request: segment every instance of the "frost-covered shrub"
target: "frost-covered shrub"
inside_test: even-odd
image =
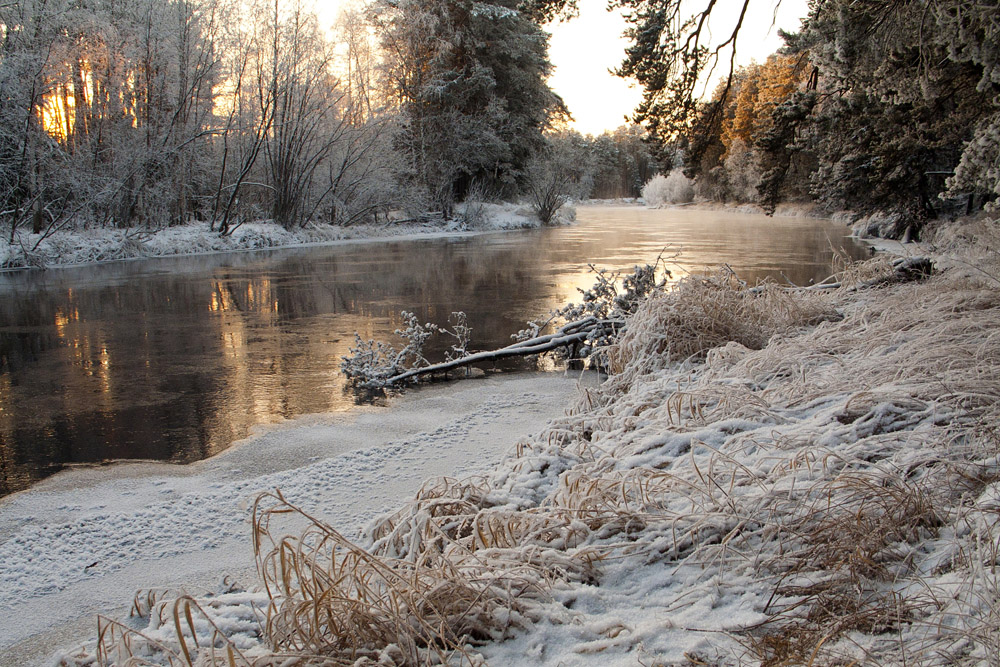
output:
[[[355,333],[355,346],[350,348],[350,355],[342,358],[341,369],[351,383],[359,387],[376,388],[384,386],[387,380],[406,369],[430,365],[424,354],[424,347],[429,339],[441,329],[434,323],[420,324],[415,314],[404,310],[400,314],[405,327],[394,331],[395,335],[405,340],[406,344],[398,351],[392,344],[371,340],[365,340]],[[460,319],[459,324],[465,326],[465,321]]]
[[[681,169],[673,169],[668,176],[656,175],[645,184],[642,190],[642,196],[648,206],[660,206],[666,204],[688,203],[694,199],[694,192],[691,182],[683,173]]]
[[[541,223],[546,226],[558,220],[557,212],[571,200],[587,198],[593,185],[593,158],[579,136],[568,133],[549,137],[544,151],[540,151],[528,164],[525,194]]]
[[[355,346],[351,347],[349,356],[342,357],[341,369],[353,386],[368,389],[377,389],[387,386],[391,378],[405,371],[430,366],[431,362],[425,357],[424,349],[429,339],[439,332],[455,340],[445,355],[446,362],[467,356],[472,329],[464,312],[452,312],[448,319],[451,329],[431,323],[420,324],[415,314],[404,310],[400,313],[405,327],[394,330],[394,334],[407,342],[399,350],[390,343],[363,339],[355,332]]]
[[[488,204],[484,199],[471,197],[466,199],[463,203],[456,206],[455,211],[456,217],[460,222],[463,229],[484,229],[489,223],[489,216],[487,210]]]

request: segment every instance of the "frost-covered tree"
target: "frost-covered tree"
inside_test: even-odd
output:
[[[313,218],[346,225],[389,209],[398,162],[385,135],[393,122],[358,88],[372,84],[355,68],[365,60],[369,75],[373,63],[360,55],[358,29],[350,40],[350,86],[342,85],[334,66],[335,46],[312,12],[295,0],[13,0],[0,4],[0,215],[13,241],[20,229],[49,234],[66,225],[154,227],[200,219],[226,234],[248,218],[271,218],[290,228]]]
[[[818,0],[812,3],[801,34],[788,36],[789,47],[758,70],[769,69],[770,86],[748,71],[733,68],[729,49],[736,47],[743,15],[765,9],[748,0],[741,3],[733,28],[713,37],[710,25],[720,8],[713,2],[692,5],[675,0],[619,0],[633,26],[628,35],[633,39],[619,72],[636,77],[644,87],[644,99],[636,114],[658,141],[685,140],[690,174],[698,174],[699,188],[728,196],[759,179],[756,196],[771,210],[781,198],[802,198],[808,184],[811,195],[827,208],[896,214],[901,226],[880,230],[893,235],[938,213],[949,204],[938,197],[970,194],[991,198],[997,191],[998,121],[997,3],[976,4],[963,0],[908,1],[891,3]],[[701,102],[698,95],[710,71],[722,71],[722,83],[710,102]],[[746,155],[736,157],[729,148],[739,138]],[[734,178],[739,170],[754,178]]]
[[[970,2],[966,0],[952,0],[948,2],[932,2],[929,7],[938,28],[938,40],[947,51],[950,60],[975,66],[982,73],[977,85],[977,91],[993,96],[987,112],[974,126],[971,137],[965,145],[953,178],[949,180],[949,194],[969,193],[971,207],[974,194],[982,195],[990,209],[996,210],[996,201],[1000,196],[1000,89],[1000,21],[997,17],[1000,9],[995,2]]]
[[[23,219],[24,203],[32,202],[34,230],[75,219],[88,223],[127,226],[143,221],[163,222],[186,219],[207,180],[203,156],[208,141],[218,60],[212,44],[220,19],[216,6],[183,0],[111,2],[107,0],[19,0],[0,5],[2,106],[0,120],[12,141],[3,147],[18,157],[2,166],[6,203],[4,214],[11,216],[12,229]]]
[[[374,5],[373,20],[380,32],[385,59],[383,86],[386,95],[395,100],[404,119],[396,142],[409,161],[412,182],[424,191],[432,205],[448,214],[453,201],[461,199],[475,182],[493,191],[514,192],[532,155],[544,145],[542,135],[552,115],[562,109],[561,101],[544,82],[551,68],[547,55],[547,34],[513,3],[488,4],[466,0],[382,0]]]
[[[660,166],[642,128],[635,124],[622,126],[611,132],[605,132],[591,141],[591,150],[594,155],[595,164],[594,183],[591,196],[597,198],[605,198],[638,197],[644,184],[656,173]]]
[[[944,176],[956,169],[963,147],[991,104],[991,92],[980,85],[983,69],[971,62],[952,59],[938,25],[915,11],[872,3],[851,3],[844,0],[829,0],[818,4],[809,15],[800,39],[819,71],[817,90],[822,96],[805,126],[803,139],[817,155],[818,168],[813,177],[813,192],[826,207],[907,214],[889,234],[900,235],[905,227],[936,216],[940,203],[937,195],[945,189]]]
[[[310,219],[334,187],[334,183],[325,182],[320,176],[335,147],[344,140],[349,123],[346,107],[346,95],[332,71],[333,54],[330,43],[322,33],[316,16],[297,2],[283,10],[278,0],[274,0],[266,28],[268,67],[260,84],[264,94],[261,104],[272,109],[273,119],[270,130],[264,135],[263,153],[267,169],[271,218],[286,228],[298,227]]]
[[[527,165],[525,191],[531,205],[543,224],[550,224],[561,207],[572,199],[586,198],[592,190],[595,156],[587,140],[576,132],[562,132],[547,135],[545,147],[537,152]]]

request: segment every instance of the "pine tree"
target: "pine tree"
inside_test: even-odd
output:
[[[470,0],[383,0],[376,8],[373,17],[380,30],[387,59],[384,87],[395,98],[405,121],[397,141],[411,163],[411,177],[437,209],[448,213],[453,202],[463,197],[476,184],[491,191],[510,192],[516,188],[531,157],[544,145],[542,135],[552,115],[560,112],[563,104],[544,82],[551,68],[547,55],[547,34],[512,5],[475,3]]]

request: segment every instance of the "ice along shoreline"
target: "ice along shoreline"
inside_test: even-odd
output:
[[[13,245],[7,238],[0,242],[0,273],[43,268],[71,268],[120,261],[331,245],[436,238],[536,228],[541,225],[529,207],[509,204],[478,204],[475,215],[466,215],[448,221],[363,224],[347,227],[311,225],[290,231],[272,223],[256,222],[241,224],[230,235],[222,237],[201,221],[152,231],[132,229],[61,230],[51,235],[18,233]],[[566,206],[554,224],[568,224],[574,218],[575,210]]]
[[[571,411],[525,439],[487,476],[438,483],[396,512],[370,524],[362,541],[371,564],[317,596],[291,585],[274,608],[336,612],[336,600],[348,600],[373,614],[402,613],[390,633],[341,648],[384,665],[418,663],[445,648],[456,658],[496,664],[613,666],[635,664],[821,662],[981,663],[996,655],[1000,616],[996,611],[1000,557],[1000,451],[990,425],[1000,416],[999,261],[960,244],[969,229],[939,234],[935,262],[952,267],[929,279],[903,282],[887,256],[847,269],[837,290],[744,289],[724,277],[687,280],[677,291],[648,303],[610,356],[612,378],[581,393]],[[234,630],[219,640],[248,661],[293,642],[310,653],[313,634],[304,616],[275,614],[271,640],[239,621],[267,608],[269,597],[258,590],[221,592],[198,600],[208,620]],[[390,600],[400,601],[383,568],[390,568],[419,600],[445,584],[458,606],[381,606],[380,597],[344,597],[356,576]],[[150,621],[142,631],[159,642],[177,642],[172,626]],[[306,543],[295,567],[328,567],[328,554],[310,552]],[[88,664],[92,645],[60,655],[66,664]],[[420,633],[430,626],[440,633],[428,644]],[[975,238],[997,231],[981,221]],[[160,613],[170,614],[169,596]]]
[[[425,388],[394,400],[390,407],[367,407],[353,412],[310,415],[265,428],[214,457],[188,465],[125,463],[110,468],[67,470],[0,501],[0,609],[7,620],[0,630],[0,665],[48,664],[52,651],[93,635],[97,612],[125,618],[137,589],[149,586],[197,593],[215,589],[226,574],[249,586],[255,577],[247,520],[248,505],[256,491],[280,488],[338,523],[348,534],[357,534],[366,522],[411,497],[427,476],[482,474],[497,464],[513,439],[538,429],[560,412],[577,386],[577,374],[531,373],[477,379]]]

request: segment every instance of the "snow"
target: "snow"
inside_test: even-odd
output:
[[[80,600],[95,594],[94,608],[121,612],[126,589],[161,585],[157,573],[169,573],[168,586],[209,584],[198,598],[198,635],[217,627],[248,657],[267,651],[258,623],[271,600],[254,587],[244,503],[256,492],[274,488],[363,547],[385,569],[413,567],[436,587],[434,572],[453,572],[459,584],[512,603],[461,612],[489,640],[464,649],[471,664],[604,667],[644,664],[870,663],[887,664],[992,664],[1000,639],[1000,458],[994,426],[1000,415],[1000,294],[956,271],[916,283],[893,284],[893,262],[878,258],[843,273],[839,290],[742,289],[726,279],[687,278],[673,293],[649,300],[631,319],[625,336],[606,357],[615,371],[604,383],[582,389],[565,415],[546,421],[538,388],[515,391],[509,384],[455,407],[461,386],[420,392],[373,422],[402,418],[411,431],[309,460],[330,424],[291,423],[179,476],[141,475],[141,497],[130,492],[129,477],[91,489],[67,475],[14,498],[1,515],[2,617],[19,619],[6,641],[15,641],[84,615]],[[75,648],[66,634],[46,641],[67,665],[87,664],[95,644]],[[154,613],[127,626],[171,646],[176,628]],[[399,643],[375,648],[378,664],[419,663]],[[427,475],[456,478],[435,492],[412,495]],[[87,586],[93,576],[117,582],[117,602]],[[700,356],[697,346],[725,329],[731,341]],[[299,444],[285,464],[270,458],[292,435]],[[235,574],[243,587],[216,584],[222,571]],[[134,525],[138,515],[151,534],[141,537]],[[438,410],[423,401],[446,395]]]
[[[221,237],[203,221],[154,230],[101,228],[97,229],[62,229],[45,238],[40,234],[20,232],[12,245],[8,239],[0,240],[0,270],[33,267],[57,267],[140,258],[238,251],[325,244],[373,239],[447,236],[538,227],[540,223],[531,208],[525,205],[471,202],[459,206],[456,218],[447,221],[437,220],[426,222],[395,222],[384,224],[362,224],[346,227],[311,224],[291,231],[271,222],[252,222],[241,225],[229,236]],[[556,222],[561,225],[573,220],[573,207],[566,207]]]
[[[491,470],[517,438],[538,429],[561,411],[577,384],[576,375],[542,374],[491,378],[422,389],[395,401],[390,408],[361,408],[350,414],[313,415],[268,428],[216,457],[188,466],[129,464],[64,472],[28,490],[0,501],[0,665],[46,664],[46,656],[76,633],[92,634],[95,613],[122,616],[139,588],[183,588],[193,593],[216,589],[224,574],[250,585],[256,581],[248,520],[248,505],[258,492],[280,488],[289,498],[328,519],[348,535],[357,534],[368,521],[411,497],[427,477],[469,474]]]

